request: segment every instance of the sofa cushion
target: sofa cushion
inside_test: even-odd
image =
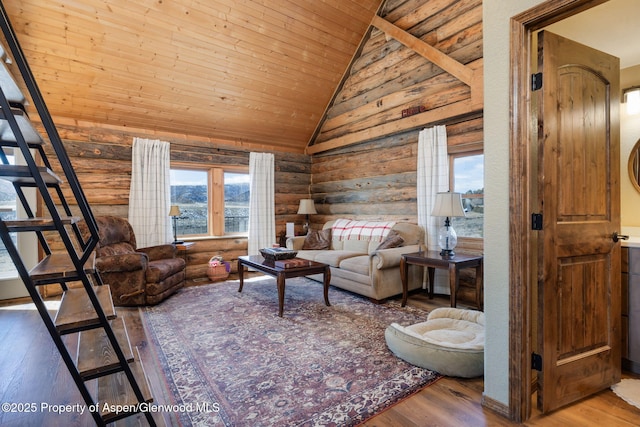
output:
[[[396,232],[404,239],[404,246],[422,244],[425,242],[423,229],[415,224],[404,222],[397,222],[392,229]]]
[[[364,254],[368,253],[368,249],[371,241],[363,240],[343,240],[342,242],[343,244],[342,249],[346,251],[359,252],[357,253]]]
[[[386,249],[400,247],[404,242],[404,240],[400,234],[393,230],[391,230],[386,237],[376,248],[376,250]]]
[[[185,261],[181,258],[173,258],[169,259],[149,262],[146,274],[146,279],[147,283],[158,283],[177,273],[182,273],[185,267]]]
[[[97,251],[98,258],[99,257],[114,255],[119,255],[128,254],[136,252],[136,248],[132,247],[130,243],[126,242],[120,242],[100,247]]]
[[[305,250],[321,250],[330,248],[331,240],[331,228],[322,230],[309,232],[305,238],[302,249]]]
[[[319,251],[314,260],[318,262],[324,263],[329,265],[333,267],[339,267],[342,261],[348,258],[364,255],[363,252],[350,251],[342,250],[329,250],[325,251]]]
[[[326,250],[299,250],[296,256],[298,258],[314,261],[318,255],[319,254],[326,252]]]
[[[339,265],[341,270],[349,271],[360,274],[369,276],[370,259],[368,255],[363,255],[361,256],[356,256],[342,260]]]

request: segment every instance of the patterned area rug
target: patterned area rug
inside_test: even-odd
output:
[[[392,322],[408,325],[426,319],[427,312],[410,307],[401,308],[399,302],[392,301],[378,306],[364,298],[333,288],[329,290],[330,308],[324,305],[321,284],[305,278],[287,279],[283,317],[279,318],[275,279],[261,278],[246,281],[242,293],[237,292],[238,281],[186,288],[159,305],[142,310],[147,335],[153,344],[173,399],[173,410],[183,426],[352,426],[360,423],[438,379],[440,374],[410,365],[394,356],[387,348],[383,331]]]

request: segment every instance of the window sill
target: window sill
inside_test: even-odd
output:
[[[234,235],[214,236],[198,236],[192,237],[182,236],[178,236],[178,239],[187,242],[193,242],[213,240],[239,239],[247,239],[249,235],[245,234],[232,234]]]
[[[484,242],[483,238],[458,237],[458,241],[457,244],[456,249],[463,251],[482,254],[484,250]]]

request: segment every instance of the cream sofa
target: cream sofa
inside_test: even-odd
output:
[[[376,250],[382,239],[378,238],[373,238],[369,240],[350,239],[337,236],[332,231],[330,248],[321,250],[302,250],[306,236],[289,237],[287,241],[287,248],[297,250],[297,257],[329,264],[331,269],[331,285],[365,296],[377,302],[381,302],[388,298],[402,293],[402,285],[399,265],[402,254],[416,252],[419,248],[419,243],[424,242],[423,229],[415,224],[404,222],[396,222],[391,229],[399,234],[404,241],[401,246],[387,249]],[[409,269],[408,279],[408,289],[413,290],[422,287],[422,267],[411,265]],[[337,221],[329,221],[323,225],[323,230],[332,228]],[[322,281],[322,275],[309,276],[318,281]]]

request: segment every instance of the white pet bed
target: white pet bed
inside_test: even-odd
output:
[[[424,322],[404,327],[393,322],[385,331],[385,339],[390,350],[398,357],[414,365],[435,371],[443,375],[469,378],[483,375],[484,360],[485,322],[484,313],[479,311],[453,308],[439,308],[432,311]]]

